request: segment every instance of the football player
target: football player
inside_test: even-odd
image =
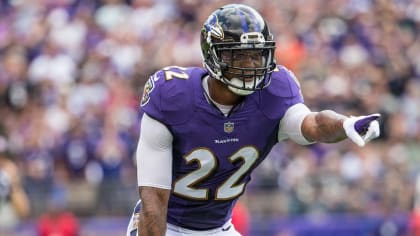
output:
[[[304,103],[299,84],[292,72],[280,65],[276,65],[274,58],[275,42],[267,24],[259,13],[249,6],[238,4],[231,4],[222,7],[213,12],[201,28],[201,46],[204,63],[204,68],[171,66],[162,69],[150,77],[145,86],[141,104],[141,127],[137,153],[138,181],[140,198],[129,224],[126,236],[141,235],[240,235],[231,223],[231,213],[236,201],[244,192],[252,172],[264,159],[275,144],[287,138],[303,145],[319,142],[333,143],[349,138],[360,146],[379,136],[379,113],[365,116],[348,117],[330,110],[312,112]]]

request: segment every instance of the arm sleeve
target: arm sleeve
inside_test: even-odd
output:
[[[298,103],[288,108],[288,109],[283,117],[280,122],[280,126],[278,136],[278,140],[279,142],[285,139],[290,138],[295,142],[302,145],[306,145],[314,143],[307,140],[303,135],[301,130],[301,126],[304,119],[311,111],[307,106],[302,103]]]
[[[140,135],[136,152],[137,168],[138,186],[147,186],[166,189],[171,189],[172,177],[172,142],[173,138],[171,133],[165,125],[144,113],[141,120],[141,126]]]

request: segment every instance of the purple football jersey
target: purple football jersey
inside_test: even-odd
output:
[[[223,225],[231,216],[232,209],[239,196],[243,194],[246,184],[251,180],[251,173],[263,160],[277,141],[279,122],[288,108],[294,104],[304,102],[299,87],[292,73],[283,67],[279,66],[277,71],[273,72],[270,86],[245,97],[242,103],[236,105],[227,117],[206,99],[205,91],[202,86],[202,80],[207,74],[206,70],[199,68],[168,67],[155,73],[146,84],[142,100],[142,111],[166,125],[173,136],[173,157],[172,190],[169,202],[167,219],[169,223],[186,228],[200,230],[215,228]]]

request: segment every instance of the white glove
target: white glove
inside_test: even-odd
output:
[[[346,134],[349,139],[350,139],[359,146],[362,147],[368,142],[373,139],[378,137],[380,134],[380,130],[379,123],[377,120],[381,115],[377,113],[365,116],[358,116],[356,117],[352,116],[346,119],[343,123],[343,127]]]

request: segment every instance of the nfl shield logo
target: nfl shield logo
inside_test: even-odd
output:
[[[224,123],[224,132],[228,133],[232,133],[234,129],[234,123],[232,122],[228,122]]]

